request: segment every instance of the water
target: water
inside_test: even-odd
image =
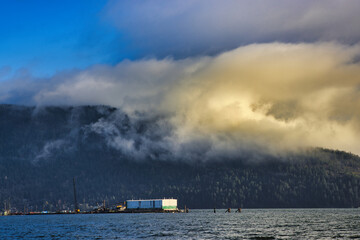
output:
[[[212,210],[193,210],[189,213],[171,214],[148,213],[144,214],[112,214],[66,215],[26,216],[8,216],[0,217],[0,239],[7,239],[135,239],[334,239],[338,238],[353,239],[360,239],[360,209],[243,209],[242,213],[227,213],[223,210],[218,209],[215,215]]]

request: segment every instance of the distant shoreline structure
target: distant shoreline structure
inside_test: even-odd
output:
[[[188,212],[188,208],[187,210],[186,206],[184,210],[179,210],[177,206],[177,199],[171,198],[167,199],[166,198],[162,199],[148,199],[130,200],[126,200],[124,203],[112,208],[106,208],[105,204],[101,207],[90,211],[86,211],[82,212],[76,206],[74,211],[68,211],[62,210],[64,211],[51,212],[47,211],[23,213],[21,212],[14,212],[16,213],[7,212],[3,215],[42,215],[65,214],[90,214],[113,213],[175,213]]]

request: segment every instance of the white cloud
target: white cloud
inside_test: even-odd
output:
[[[66,74],[58,74],[32,92],[32,101],[39,105],[65,105],[101,104],[119,107],[131,114],[137,111],[142,111],[150,115],[170,116],[169,120],[175,129],[158,147],[181,153],[186,149],[196,145],[210,156],[222,153],[235,153],[242,149],[255,149],[259,151],[276,152],[310,146],[319,146],[345,150],[360,154],[360,149],[358,145],[360,133],[360,64],[356,60],[360,53],[359,45],[352,46],[333,43],[318,43],[311,44],[290,44],[278,43],[249,45],[235,49],[214,57],[190,58],[183,60],[164,59],[158,60],[124,61],[115,66],[95,66],[87,70]],[[117,138],[118,133],[111,137],[115,144],[125,145],[129,151],[134,148],[133,138]],[[14,93],[15,84],[2,91],[0,98]],[[140,140],[146,145],[151,148],[151,138]],[[27,85],[31,86],[31,80],[23,82],[22,88],[27,89]],[[100,128],[101,132],[109,128]]]

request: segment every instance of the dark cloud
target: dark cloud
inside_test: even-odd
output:
[[[358,25],[360,21],[360,1],[321,0],[317,1],[307,0],[298,0],[294,1],[280,0],[269,1],[265,0],[230,0],[226,1],[212,0],[177,0],[173,1],[157,0],[130,0],[120,1],[110,0],[101,14],[122,33],[122,41],[130,43],[127,47],[137,53],[138,57],[147,56],[159,57],[172,56],[178,59],[196,55],[211,55],[252,43],[277,42],[297,42],[336,41],[348,44],[358,43],[360,39],[360,31]]]

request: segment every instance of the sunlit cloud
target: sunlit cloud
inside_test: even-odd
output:
[[[159,60],[154,59],[134,61],[124,61],[114,66],[98,65],[86,70],[67,73],[60,73],[47,81],[37,82],[37,88],[27,88],[36,80],[16,81],[0,89],[0,98],[2,102],[19,96],[23,93],[17,88],[25,89],[28,97],[22,103],[40,105],[73,105],[96,104],[110,105],[121,108],[131,115],[139,111],[152,116],[166,116],[174,128],[171,135],[167,137],[167,147],[173,151],[183,152],[182,148],[193,145],[202,146],[203,151],[210,155],[216,155],[236,153],[247,150],[253,150],[269,152],[274,154],[306,147],[325,147],[350,151],[360,155],[358,143],[360,139],[360,65],[357,60],[360,53],[360,45],[345,45],[332,42],[320,42],[311,44],[292,44],[276,43],[247,45],[212,57],[189,58],[182,60],[167,59]],[[131,139],[127,139],[125,146],[131,150]],[[124,145],[123,139],[116,140]]]

